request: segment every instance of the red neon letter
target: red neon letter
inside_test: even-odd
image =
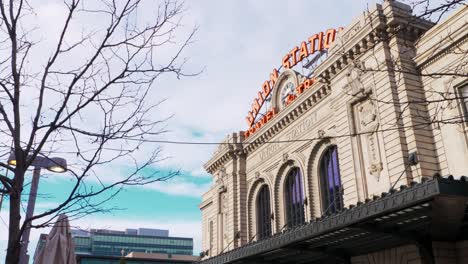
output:
[[[327,30],[324,43],[324,47],[325,49],[329,49],[331,45],[334,41],[335,40],[336,30],[334,29],[330,29],[328,30]]]
[[[291,50],[289,54],[292,56],[293,60],[292,67],[296,65],[298,61],[297,60],[297,56],[296,54],[299,49],[297,46],[295,47]]]
[[[252,104],[252,111],[254,114],[255,117],[258,113],[260,109],[261,105],[259,103],[257,98],[255,98]]]
[[[320,32],[318,36],[318,44],[319,42],[318,50],[321,51],[323,50],[323,43],[324,45],[323,40],[323,32]]]
[[[306,42],[304,40],[301,44],[301,47],[299,57],[299,61],[301,61],[309,55]]]
[[[262,86],[263,97],[266,98],[268,97],[271,92],[271,87],[269,81],[265,81]]]
[[[249,111],[247,116],[246,119],[247,122],[249,127],[252,126],[252,125],[254,121],[254,117],[252,111]]]
[[[276,82],[278,78],[279,74],[278,70],[276,69],[275,68],[271,74],[270,73],[270,78],[271,84],[270,89],[271,89],[272,85],[273,87]]]
[[[308,39],[310,43],[310,48],[309,53],[310,51],[309,55],[311,55],[315,53],[316,49],[315,42],[318,38],[318,34],[316,34],[314,35]]]
[[[287,69],[291,68],[291,65],[289,60],[290,56],[288,53],[287,55],[283,57],[282,63],[283,67],[285,67]]]
[[[264,98],[262,92],[258,92],[258,101],[260,102],[260,106],[262,106],[264,102]]]
[[[298,94],[302,94],[304,91],[304,87],[305,89],[304,84],[303,82],[301,85],[300,83],[300,85],[296,87],[296,91]]]

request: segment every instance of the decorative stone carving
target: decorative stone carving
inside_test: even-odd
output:
[[[283,163],[288,161],[289,157],[290,156],[286,153],[283,153],[283,157],[282,155],[283,159]]]
[[[318,130],[317,134],[318,132],[318,137],[321,138],[325,137],[325,131],[323,130]]]
[[[370,101],[369,102],[361,105],[358,109],[360,117],[360,124],[363,128],[367,128],[374,123],[375,123],[377,117],[375,105]]]
[[[227,222],[229,218],[229,211],[227,199],[227,192],[224,192],[220,193],[220,214],[222,219],[222,223],[221,232],[222,232],[221,236],[223,240],[223,245],[227,245],[229,242],[228,232],[227,225],[228,227]]]
[[[381,172],[383,169],[383,165],[380,158],[380,154],[378,148],[378,142],[377,142],[375,133],[373,133],[367,136],[367,138],[368,154],[370,162],[369,172],[375,177],[377,181],[379,181]]]
[[[349,67],[346,79],[347,77],[347,83],[343,88],[345,93],[355,96],[361,93],[362,94],[366,94],[366,90],[364,86],[362,81],[362,77],[364,73],[364,66],[362,62],[358,61],[354,61]]]
[[[377,108],[372,99],[368,98],[368,99],[357,104],[355,113],[356,113],[355,119],[356,125],[358,129],[357,133],[362,133],[360,136],[363,150],[365,151],[361,154],[365,156],[364,161],[366,165],[368,173],[373,176],[378,183],[380,181],[381,173],[383,169],[383,164],[381,158],[379,142],[377,133],[375,133],[379,126],[377,115]]]
[[[257,180],[260,176],[260,172],[256,171],[258,172],[255,172],[255,179]]]
[[[383,165],[380,161],[380,163],[376,163],[372,164],[371,165],[369,169],[371,174],[375,176],[375,177],[378,182],[380,179],[380,174],[383,169]]]
[[[226,169],[225,167],[221,167],[218,172],[216,176],[216,182],[215,180],[216,185],[221,186],[223,186],[225,178],[227,178],[228,174],[227,175]]]
[[[226,169],[227,168],[223,167],[219,169],[220,174],[224,175],[223,176],[223,178],[225,173],[226,175]]]
[[[224,185],[220,185],[222,186],[219,186],[218,191],[218,193],[224,193],[228,190],[227,189]]]

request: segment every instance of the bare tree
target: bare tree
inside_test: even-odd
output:
[[[181,19],[184,11],[184,4],[171,0],[159,1],[127,0],[123,1],[107,0],[94,1],[76,0],[64,0],[63,20],[53,22],[60,27],[59,33],[45,36],[43,31],[34,23],[37,18],[36,7],[26,0],[6,1],[0,0],[0,143],[0,166],[7,172],[0,175],[0,193],[5,195],[9,204],[9,227],[6,263],[18,263],[21,236],[26,229],[46,226],[61,213],[66,213],[73,218],[105,210],[104,203],[114,197],[124,186],[147,184],[168,179],[179,172],[142,174],[142,171],[164,158],[159,147],[145,144],[165,131],[164,117],[156,117],[156,107],[164,101],[157,98],[154,90],[156,81],[164,73],[173,73],[177,78],[188,75],[182,69],[186,61],[181,54],[192,40],[196,28],[186,30],[184,39],[175,34],[182,29]],[[37,157],[48,158],[56,153],[69,158],[67,176],[73,179],[73,186],[67,197],[56,207],[26,219],[21,219],[22,202],[21,198],[25,190],[25,176]],[[132,168],[125,173],[115,170],[114,180],[103,179],[98,169],[124,161]],[[11,152],[16,156],[16,166],[9,165],[6,161]]]

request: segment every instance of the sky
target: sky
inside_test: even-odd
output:
[[[202,71],[198,76],[179,79],[174,76],[164,77],[154,85],[154,100],[167,99],[158,109],[159,116],[173,116],[166,124],[169,131],[164,137],[169,140],[186,141],[220,142],[227,134],[246,129],[245,117],[252,100],[272,69],[279,66],[284,55],[312,34],[332,28],[345,27],[376,1],[364,0],[337,0],[329,1],[307,0],[276,1],[268,0],[217,0],[194,0],[185,2],[186,10],[182,18],[183,27],[179,30],[182,37],[195,26],[199,28],[193,42],[183,54],[188,58],[187,70],[194,72]],[[194,237],[194,255],[201,251],[201,216],[198,206],[201,201],[201,195],[211,186],[211,177],[203,170],[203,164],[210,158],[215,146],[202,146],[162,144],[163,154],[169,158],[150,169],[159,171],[180,170],[180,175],[166,182],[142,186],[128,187],[110,202],[108,206],[120,208],[112,212],[88,216],[73,222],[72,226],[83,228],[106,228],[120,230],[139,227],[168,229],[171,236]],[[44,173],[40,182],[36,213],[56,206],[64,197],[71,181],[67,177]],[[60,10],[61,1],[48,0],[42,1],[36,14],[46,28],[52,20],[61,19]],[[0,263],[5,258],[8,207],[4,204],[0,214]],[[111,178],[128,169],[126,165],[117,163],[110,168],[100,172]],[[48,233],[48,229],[32,230],[29,252],[33,254],[40,233]],[[151,11],[144,14],[150,16]]]

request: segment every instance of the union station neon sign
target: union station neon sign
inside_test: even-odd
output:
[[[340,27],[339,29],[330,29],[325,32],[321,32],[313,35],[305,41],[302,41],[300,45],[295,47],[283,57],[280,69],[281,68],[290,69],[309,56],[314,54],[317,52],[321,52],[330,48],[331,44],[335,41],[336,33],[341,31],[344,29]],[[275,68],[270,75],[269,80],[264,81],[261,90],[257,92],[257,97],[252,101],[251,109],[248,113],[246,119],[249,128],[244,133],[244,137],[247,138],[253,134],[277,114],[278,110],[274,107],[266,111],[266,112],[260,119],[258,116],[263,105],[271,95],[273,88],[277,81],[279,76],[279,71]],[[285,105],[289,104],[293,101],[307,89],[313,85],[318,80],[315,78],[306,79],[295,88],[295,94],[289,94],[286,99]]]

